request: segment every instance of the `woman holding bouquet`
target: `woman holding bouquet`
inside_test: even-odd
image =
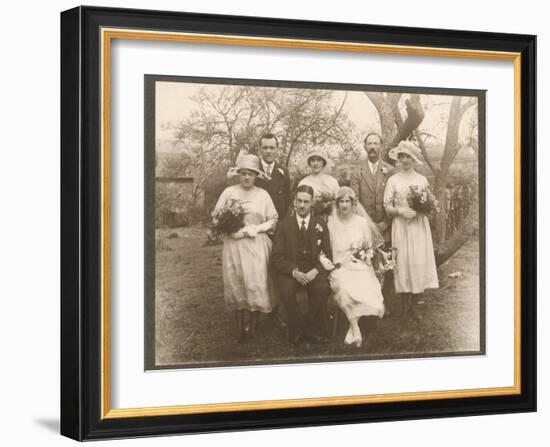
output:
[[[410,205],[411,191],[417,191],[430,198],[429,184],[427,178],[416,172],[414,168],[415,163],[422,164],[415,154],[415,147],[411,142],[401,141],[397,147],[390,150],[389,156],[400,163],[400,171],[395,174],[388,180],[384,195],[384,205],[388,214],[393,217],[391,237],[393,247],[397,249],[394,273],[395,292],[401,294],[403,314],[408,313],[416,320],[420,320],[421,316],[415,307],[419,296],[425,289],[438,288],[439,286],[430,225],[426,214],[412,209]]]
[[[225,236],[223,249],[222,262],[224,293],[225,304],[228,309],[235,312],[237,327],[237,339],[239,343],[245,339],[248,327],[250,336],[255,335],[260,312],[269,313],[273,310],[276,300],[268,268],[272,242],[267,233],[273,230],[278,219],[278,215],[269,194],[263,189],[255,186],[256,177],[264,175],[260,169],[260,160],[254,155],[242,155],[237,161],[237,165],[234,169],[239,175],[239,184],[225,188],[218,201],[213,212],[214,218],[226,209],[228,204],[237,203],[241,206],[244,216],[241,229]]]
[[[322,255],[320,261],[327,270],[331,271],[329,278],[334,300],[344,313],[350,324],[345,340],[346,344],[361,346],[363,339],[358,322],[362,316],[375,316],[381,319],[384,315],[384,302],[379,281],[376,276],[372,264],[372,258],[374,254],[374,248],[383,243],[384,239],[376,226],[358,203],[355,193],[350,187],[343,186],[339,189],[336,195],[334,209],[328,220],[328,226],[333,258],[332,262]]]
[[[307,185],[313,188],[315,196],[314,195],[314,200],[318,200],[322,197],[331,197],[333,201],[339,189],[338,181],[330,175],[323,172],[328,163],[328,159],[319,151],[312,151],[307,156],[306,161],[312,173],[305,177],[299,182],[298,186],[303,185]]]

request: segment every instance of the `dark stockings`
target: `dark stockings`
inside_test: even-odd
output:
[[[256,334],[259,317],[260,312],[256,311],[242,310],[235,311],[237,330],[237,337],[236,339],[237,343],[243,343],[247,337],[254,338]]]
[[[421,295],[422,294],[402,293],[402,315],[409,315],[413,320],[418,321],[422,320],[422,315],[418,312],[417,307],[418,301]]]

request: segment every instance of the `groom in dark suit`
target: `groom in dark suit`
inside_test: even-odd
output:
[[[319,260],[319,256],[322,251],[330,260],[331,256],[330,240],[327,227],[322,220],[311,214],[314,192],[310,186],[302,185],[297,188],[294,206],[297,215],[289,215],[278,223],[275,235],[271,258],[271,264],[275,274],[275,281],[281,300],[287,311],[288,316],[287,321],[289,333],[289,342],[291,346],[296,346],[305,338],[317,343],[323,343],[327,341],[327,304],[330,288],[326,272]],[[307,325],[301,312],[295,294],[300,290],[305,290],[308,297],[308,307],[311,320],[311,324]]]
[[[261,136],[259,143],[260,169],[270,177],[270,180],[266,180],[257,178],[255,184],[268,192],[273,202],[278,214],[280,222],[286,215],[290,205],[290,179],[288,170],[276,161],[279,149],[277,137],[269,132]]]

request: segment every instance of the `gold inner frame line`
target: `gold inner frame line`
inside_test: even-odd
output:
[[[521,57],[521,53],[432,47],[427,47],[294,39],[152,31],[146,31],[134,29],[102,28],[100,37],[101,41],[101,199],[101,368],[100,376],[101,390],[101,419],[202,413],[312,407],[318,406],[407,401],[521,394],[521,263]],[[514,385],[507,387],[484,388],[364,395],[318,397],[314,398],[215,403],[135,408],[111,408],[110,327],[110,116],[110,97],[111,43],[113,39],[121,39],[225,45],[253,46],[331,51],[361,52],[421,56],[428,56],[513,61],[514,67],[514,283]]]

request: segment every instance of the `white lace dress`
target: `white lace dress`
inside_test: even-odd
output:
[[[365,218],[354,214],[346,221],[342,220],[336,215],[329,216],[328,225],[332,249],[333,263],[341,263],[341,267],[332,271],[330,275],[330,283],[335,301],[342,310],[350,322],[355,322],[362,316],[375,316],[382,318],[384,314],[384,302],[379,281],[376,276],[373,267],[365,262],[354,260],[352,254],[356,249],[373,244],[373,235]],[[357,328],[350,326],[345,340],[346,344],[361,344],[361,334]]]

